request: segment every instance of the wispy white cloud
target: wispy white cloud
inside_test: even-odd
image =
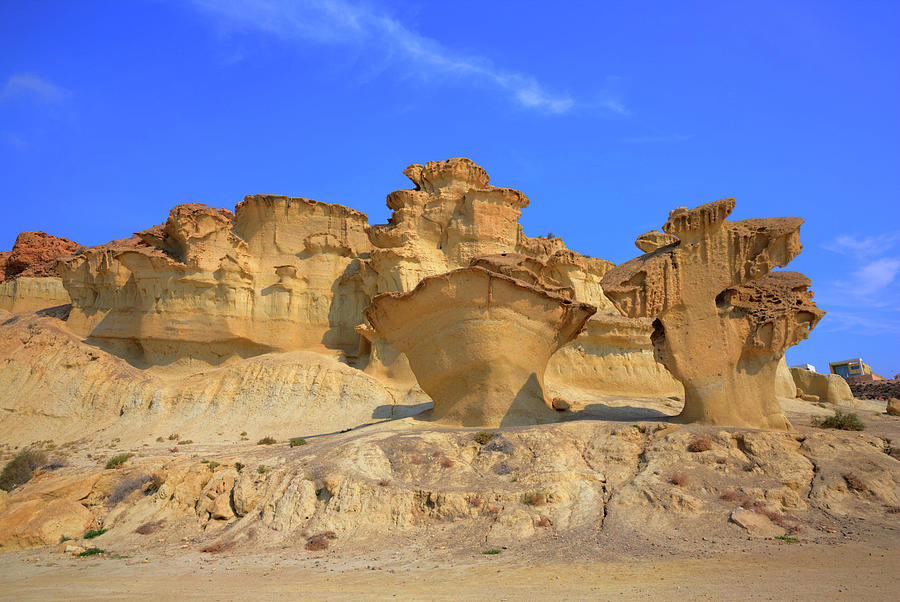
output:
[[[325,44],[354,46],[377,51],[403,63],[406,68],[423,77],[436,75],[480,80],[506,93],[521,106],[553,114],[566,113],[577,104],[570,94],[549,90],[532,75],[503,70],[484,57],[468,56],[455,52],[436,41],[413,30],[385,12],[371,6],[344,0],[191,0],[193,4],[205,12],[218,18],[223,25],[234,30],[266,32],[287,39],[295,39]],[[608,100],[602,108],[622,116],[629,113],[621,100]]]
[[[876,336],[888,334],[900,334],[900,320],[876,316],[864,315],[848,312],[832,311],[827,313],[820,329],[826,332],[838,332],[851,331],[856,334]]]
[[[858,258],[865,258],[887,253],[900,242],[900,230],[872,236],[861,236],[854,234],[840,235],[832,242],[823,246],[828,250],[845,255],[849,255]]]
[[[0,91],[0,102],[5,101],[20,99],[43,103],[53,103],[60,102],[68,96],[69,92],[53,83],[33,73],[20,73],[11,75],[7,80]]]

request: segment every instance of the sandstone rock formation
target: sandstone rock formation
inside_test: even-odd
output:
[[[728,223],[725,219],[734,208],[734,199],[723,199],[691,210],[682,207],[671,212],[663,231],[680,239],[610,270],[602,279],[603,290],[625,316],[654,318],[653,347],[664,365],[685,385],[685,406],[679,418],[683,421],[745,427],[787,430],[791,428],[777,402],[774,387],[778,362],[786,349],[805,338],[824,313],[813,304],[808,279],[799,273],[769,271],[785,265],[800,252],[799,230],[803,220],[799,218],[754,219]]]
[[[67,324],[77,335],[140,368],[212,366],[273,352],[305,350],[328,354],[398,386],[414,386],[415,380],[404,355],[382,340],[362,338],[363,310],[377,293],[411,291],[424,278],[467,266],[475,256],[516,252],[542,263],[546,275],[573,291],[577,300],[600,308],[583,335],[554,358],[549,377],[551,387],[577,385],[593,391],[647,395],[681,395],[681,387],[651,356],[649,321],[623,320],[603,293],[599,280],[614,264],[569,251],[559,238],[528,238],[517,221],[529,199],[519,191],[489,185],[486,171],[465,158],[409,166],[405,172],[416,188],[392,192],[386,200],[394,212],[387,225],[369,226],[366,215],[345,207],[299,198],[270,195],[250,195],[231,212],[195,204],[174,207],[166,223],[61,261],[59,269],[74,306]]]
[[[420,386],[434,401],[433,417],[443,423],[466,426],[510,426],[553,421],[555,417],[544,396],[544,374],[549,357],[562,345],[574,339],[596,309],[589,304],[572,302],[574,292],[542,274],[546,266],[529,258],[513,255],[474,258],[471,267],[425,278],[409,293],[384,293],[375,297],[365,314],[374,334],[405,354]]]
[[[799,368],[789,368],[799,396],[803,394],[816,396],[819,401],[840,404],[847,404],[853,402],[854,397],[848,384],[840,375],[832,374],[823,374]]]
[[[58,259],[83,251],[83,247],[75,242],[40,232],[21,232],[17,238],[11,252],[0,252],[0,308],[14,313],[33,311],[69,303],[69,298],[62,284],[55,266]]]

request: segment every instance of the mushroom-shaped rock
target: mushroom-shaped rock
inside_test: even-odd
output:
[[[646,253],[652,252],[664,246],[677,242],[678,239],[673,235],[653,230],[643,234],[636,239],[635,244],[640,250]]]
[[[790,262],[800,251],[799,230],[804,220],[794,217],[725,221],[734,207],[734,199],[723,199],[691,210],[682,207],[673,211],[662,230],[678,238],[677,242],[660,247],[611,270],[602,279],[603,290],[624,316],[655,318],[652,339],[657,357],[685,387],[685,406],[678,420],[729,426],[784,430],[792,429],[776,399],[774,387],[778,362],[786,349],[805,338],[824,313],[814,305],[806,276],[791,272],[769,272]]]
[[[491,427],[542,423],[556,420],[556,415],[544,399],[543,378],[549,358],[558,348],[576,337],[595,310],[593,306],[583,304],[481,266],[471,266],[424,279],[410,293],[387,293],[376,296],[366,311],[366,316],[375,333],[387,340],[392,347],[405,353],[420,386],[434,401],[433,418],[446,424]]]

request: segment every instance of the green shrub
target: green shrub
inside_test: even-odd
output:
[[[83,535],[83,539],[92,539],[105,533],[109,530],[105,528],[93,530],[88,531]]]
[[[31,479],[36,469],[43,465],[47,462],[47,456],[43,451],[31,449],[26,449],[17,453],[4,467],[0,476],[0,489],[7,491],[11,491],[14,487],[24,484]]]
[[[105,550],[98,548],[89,548],[84,551],[76,555],[79,557],[84,557],[101,554],[105,554]]]
[[[799,541],[797,538],[792,537],[785,535],[779,535],[781,536],[776,536],[775,539],[783,541],[787,543],[795,543]]]
[[[495,433],[487,432],[483,431],[478,433],[474,436],[474,440],[481,445],[484,445],[490,441],[494,437]]]
[[[114,456],[107,460],[106,465],[105,464],[106,469],[114,469],[119,467],[123,465],[134,454],[130,453],[122,453]]]
[[[257,444],[260,445],[271,445],[277,443],[277,440],[270,436],[266,436],[258,441]]]
[[[186,440],[179,440],[178,443],[180,445],[188,445],[193,444],[193,441],[189,439],[184,439]]]
[[[487,555],[497,555],[501,553],[501,550],[495,549],[490,549],[482,551],[482,554]]]
[[[268,470],[266,466],[264,465],[259,465],[257,470],[259,474],[265,474],[267,471]]]
[[[813,418],[812,425],[822,428],[829,428],[854,431],[862,431],[866,427],[855,413],[849,413],[845,414],[836,410],[833,416],[820,420]]]
[[[291,438],[290,441],[290,447],[302,446],[307,444],[307,442],[304,438],[300,437],[295,437],[297,438]]]

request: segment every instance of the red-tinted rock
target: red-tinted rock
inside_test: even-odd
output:
[[[59,276],[55,266],[58,259],[72,255],[83,250],[83,246],[70,240],[39,232],[22,232],[18,236],[11,252],[7,253],[0,253],[0,282],[13,279],[22,276],[34,277]]]

